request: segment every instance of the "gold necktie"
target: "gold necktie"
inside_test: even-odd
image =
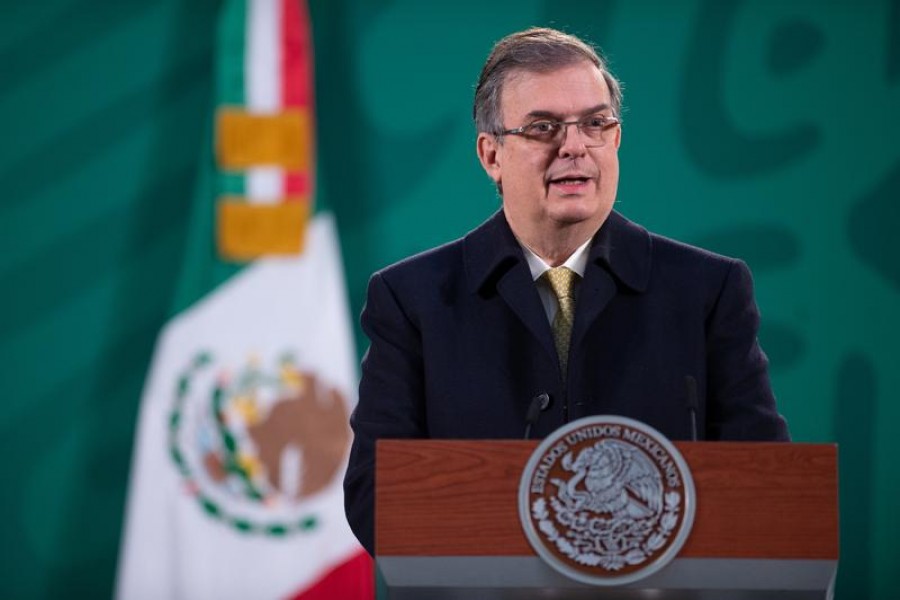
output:
[[[545,272],[545,276],[558,301],[558,309],[552,324],[553,333],[562,372],[566,373],[570,341],[575,312],[575,282],[579,276],[567,267],[554,267]]]

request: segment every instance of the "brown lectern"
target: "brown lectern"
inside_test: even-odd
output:
[[[416,598],[516,599],[523,598],[798,599],[831,598],[838,559],[837,453],[835,445],[721,442],[675,442],[690,467],[696,488],[697,508],[692,531],[678,555],[664,568],[640,581],[614,588],[592,586],[569,579],[543,562],[529,546],[518,517],[517,500],[520,476],[537,442],[527,441],[386,440],[378,442],[376,481],[376,559],[392,600]]]

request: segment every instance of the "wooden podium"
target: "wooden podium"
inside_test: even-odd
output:
[[[533,551],[522,530],[516,505],[520,477],[537,441],[382,440],[378,442],[376,464],[376,560],[392,600],[415,598],[517,599],[522,598],[800,599],[832,597],[838,558],[837,450],[835,445],[720,442],[675,442],[690,467],[696,487],[697,509],[691,534],[673,561],[651,576],[620,588],[595,587],[569,579],[543,562]]]

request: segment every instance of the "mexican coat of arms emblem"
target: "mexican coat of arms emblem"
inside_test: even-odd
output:
[[[692,524],[696,506],[695,488],[688,467],[678,450],[661,434],[651,427],[628,418],[612,416],[596,416],[575,421],[558,430],[541,443],[530,458],[520,483],[519,512],[526,536],[538,555],[552,567],[574,579],[594,585],[623,585],[643,578],[663,568],[677,553],[687,538]]]

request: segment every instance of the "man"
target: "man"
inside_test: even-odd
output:
[[[776,410],[767,374],[767,359],[757,344],[758,315],[748,268],[742,263],[651,234],[612,210],[618,184],[618,150],[622,140],[620,86],[593,49],[577,38],[549,29],[533,29],[507,36],[495,46],[482,71],[474,99],[478,159],[502,196],[502,210],[462,239],[390,266],[372,276],[361,324],[372,342],[363,362],[358,406],[351,420],[355,435],[345,482],[345,502],[350,525],[368,551],[373,552],[374,443],[378,438],[521,438],[526,430],[540,438],[571,420],[594,414],[622,415],[643,421],[674,439],[691,439],[695,423],[702,440],[788,440],[787,426]],[[687,387],[687,380],[696,381],[696,408]]]

